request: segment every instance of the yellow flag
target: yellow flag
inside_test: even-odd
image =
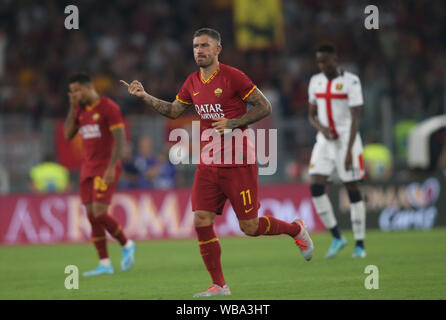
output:
[[[237,47],[241,50],[258,49],[265,49],[282,46],[284,41],[282,4],[281,0],[234,0],[234,5],[233,10],[235,35]]]

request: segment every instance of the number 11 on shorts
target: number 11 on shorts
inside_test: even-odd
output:
[[[248,204],[251,205],[252,203],[250,192],[250,189],[246,189],[248,190],[241,191],[240,194],[242,196],[244,205],[246,208],[247,204],[247,201],[246,201],[248,197]]]

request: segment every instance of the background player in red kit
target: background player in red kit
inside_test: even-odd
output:
[[[82,203],[85,205],[92,228],[92,238],[100,260],[99,265],[96,269],[84,273],[83,276],[89,276],[103,274],[113,274],[114,270],[108,255],[105,229],[118,240],[122,247],[121,270],[126,271],[131,268],[134,262],[135,242],[127,239],[121,227],[113,217],[107,214],[108,208],[121,171],[121,164],[120,160],[126,143],[124,125],[119,106],[110,99],[100,95],[96,92],[89,74],[77,74],[69,79],[69,89],[70,109],[65,124],[65,138],[70,140],[79,132],[82,137],[83,155],[80,182],[80,192]]]
[[[224,280],[221,263],[221,248],[213,227],[215,215],[221,213],[226,200],[229,199],[238,218],[241,230],[250,236],[288,234],[293,237],[305,259],[311,260],[313,252],[313,244],[301,219],[289,223],[270,217],[257,217],[259,203],[257,195],[258,189],[257,165],[244,163],[218,164],[206,164],[201,161],[196,170],[192,192],[192,209],[194,213],[194,223],[198,238],[201,256],[214,283],[205,291],[197,294],[193,297],[230,295],[230,291]],[[178,117],[189,107],[193,105],[201,118],[200,123],[201,133],[206,129],[213,128],[222,135],[226,129],[238,128],[245,130],[247,126],[262,119],[271,113],[271,105],[261,92],[244,73],[232,67],[219,63],[218,56],[222,49],[220,34],[213,29],[203,28],[195,32],[193,38],[193,50],[195,60],[200,69],[189,76],[183,85],[173,103],[160,100],[146,93],[141,83],[135,80],[130,85],[121,80],[131,94],[140,98],[153,109],[165,116],[174,119]],[[247,111],[247,104],[253,105],[251,109]],[[224,154],[224,142],[220,156]],[[207,143],[201,143],[202,149]]]

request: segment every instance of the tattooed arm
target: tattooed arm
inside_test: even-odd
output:
[[[119,81],[128,88],[129,93],[139,98],[145,102],[149,106],[156,111],[162,115],[167,117],[171,119],[176,119],[190,106],[177,100],[171,103],[157,98],[152,96],[145,92],[144,88],[140,82],[136,80],[129,84],[122,80]]]
[[[223,133],[223,129],[232,129],[236,128],[243,127],[256,122],[264,118],[269,115],[272,111],[271,104],[268,100],[262,93],[259,89],[256,88],[246,101],[249,104],[253,107],[246,113],[242,116],[238,118],[230,119],[223,118],[215,119],[213,126],[219,133]]]

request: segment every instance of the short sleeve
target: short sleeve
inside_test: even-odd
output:
[[[315,94],[314,83],[313,76],[310,80],[308,88],[308,102],[311,104],[316,104],[317,102],[316,96]]]
[[[253,93],[256,88],[256,86],[252,81],[246,74],[239,70],[235,69],[235,70],[232,75],[232,85],[235,91],[236,95],[237,95],[244,101],[249,98],[249,96]]]
[[[352,78],[350,86],[348,93],[348,106],[350,107],[354,107],[363,105],[363,100],[361,84],[359,78],[355,76],[355,77]]]
[[[186,79],[186,80],[183,84],[180,90],[176,96],[176,99],[182,103],[188,105],[192,105],[193,103],[193,101],[190,92],[190,77]]]
[[[107,124],[110,131],[121,127],[124,127],[124,123],[119,106],[115,104],[109,104],[107,107],[106,120],[107,118]]]

